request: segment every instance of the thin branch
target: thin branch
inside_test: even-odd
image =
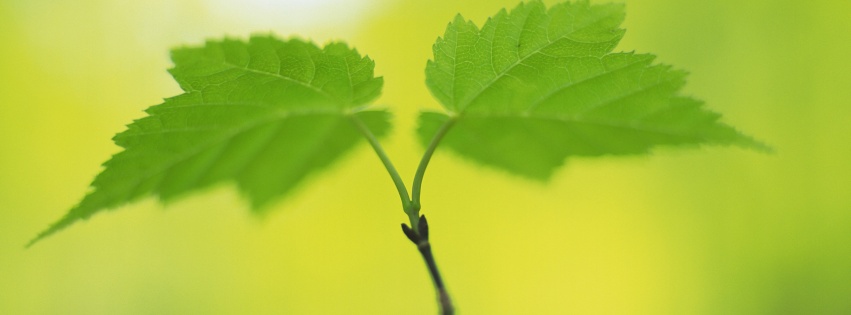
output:
[[[415,231],[405,224],[402,224],[402,229],[405,235],[416,245],[426,264],[432,279],[435,288],[441,315],[453,315],[455,311],[453,304],[444,284],[432,252],[430,243],[428,239],[428,224],[425,216],[420,216],[418,222],[418,231]]]

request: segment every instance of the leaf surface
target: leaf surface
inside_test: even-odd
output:
[[[383,81],[373,76],[374,62],[341,43],[332,43],[322,48],[298,39],[284,41],[268,36],[254,36],[247,42],[229,39],[207,42],[203,47],[186,47],[173,50],[172,57],[175,67],[169,71],[185,92],[145,111],[150,115],[129,124],[127,130],[115,136],[113,140],[124,149],[104,164],[105,168],[92,183],[92,191],[64,217],[38,236],[34,242],[94,214],[154,194],[165,201],[223,181],[234,181],[256,211],[289,192],[310,175],[328,166],[352,148],[362,137],[351,119],[359,119],[377,136],[385,135],[390,127],[386,111],[366,110],[364,105],[379,96]]]
[[[539,0],[521,4],[509,12],[503,9],[479,28],[459,15],[448,26],[443,36],[433,46],[434,58],[427,63],[426,74],[428,88],[449,113],[423,112],[418,133],[422,143],[427,144],[444,123],[454,124],[440,144],[475,161],[534,179],[545,180],[570,156],[642,154],[659,145],[729,144],[760,149],[768,148],[719,121],[720,115],[704,109],[702,102],[678,94],[685,81],[686,73],[664,65],[654,64],[652,54],[611,53],[625,32],[619,27],[624,17],[623,6],[614,4],[591,5],[586,1],[559,4],[547,9]]]

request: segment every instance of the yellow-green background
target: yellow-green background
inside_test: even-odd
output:
[[[228,184],[162,207],[153,198],[92,218],[24,251],[23,244],[81,199],[101,163],[118,150],[109,139],[146,108],[180,92],[167,73],[169,48],[227,34],[244,38],[254,32],[273,32],[281,36],[296,34],[318,40],[343,39],[374,58],[386,84],[380,103],[396,113],[396,132],[383,142],[402,173],[410,179],[422,150],[413,140],[414,119],[418,109],[438,107],[424,86],[424,66],[433,42],[457,11],[477,22],[516,1],[279,1],[267,0],[113,1],[5,0],[0,3],[0,314],[436,314],[433,292],[421,259],[398,229],[404,218],[388,176],[366,144],[302,187],[294,197],[279,202],[267,218],[251,217],[244,202]],[[851,1],[722,1],[636,0],[627,2],[626,36],[619,49],[656,53],[661,61],[692,72],[685,93],[706,100],[726,121],[777,147],[772,156],[738,149],[657,150],[652,157],[570,159],[547,186],[474,165],[447,152],[437,152],[426,178],[423,204],[432,226],[436,256],[461,314],[851,314],[851,24]]]

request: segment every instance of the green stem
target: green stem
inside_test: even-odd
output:
[[[414,178],[412,189],[412,193],[413,197],[412,201],[412,205],[417,213],[421,207],[420,198],[423,179],[426,169],[434,152],[442,139],[455,123],[456,119],[455,117],[450,117],[439,129],[430,142],[420,162]],[[412,222],[412,226],[416,227],[417,225]]]
[[[403,211],[410,216],[411,200],[408,194],[407,189],[402,179],[393,164],[372,132],[368,128],[359,118],[353,114],[349,116],[352,122],[368,141],[382,162],[392,179],[395,185],[402,203]],[[413,220],[411,224],[415,223]]]

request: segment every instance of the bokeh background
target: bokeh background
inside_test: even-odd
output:
[[[400,170],[409,181],[422,150],[412,134],[417,110],[438,107],[424,85],[424,67],[434,41],[457,11],[480,24],[500,8],[515,6],[516,0],[465,1],[337,0],[38,1],[4,0],[0,4],[0,314],[436,314],[434,294],[423,263],[397,226],[405,220],[389,177],[365,143],[330,170],[312,178],[294,197],[280,201],[266,218],[253,217],[231,185],[223,185],[164,206],[152,198],[92,218],[25,250],[23,244],[80,200],[103,161],[118,150],[109,138],[143,113],[143,109],[181,91],[167,74],[169,48],[227,35],[244,38],[256,32],[311,38],[320,43],[339,38],[377,60],[376,72],[387,80],[380,103],[396,113],[396,131],[383,142]],[[715,1],[627,0],[626,36],[618,50],[656,53],[661,61],[692,72],[686,93],[703,99],[727,121],[777,148],[773,156],[734,148],[660,149],[651,156],[569,160],[547,186],[474,165],[447,152],[437,152],[426,178],[422,203],[431,223],[438,262],[461,314],[851,314],[851,18],[851,1]]]

